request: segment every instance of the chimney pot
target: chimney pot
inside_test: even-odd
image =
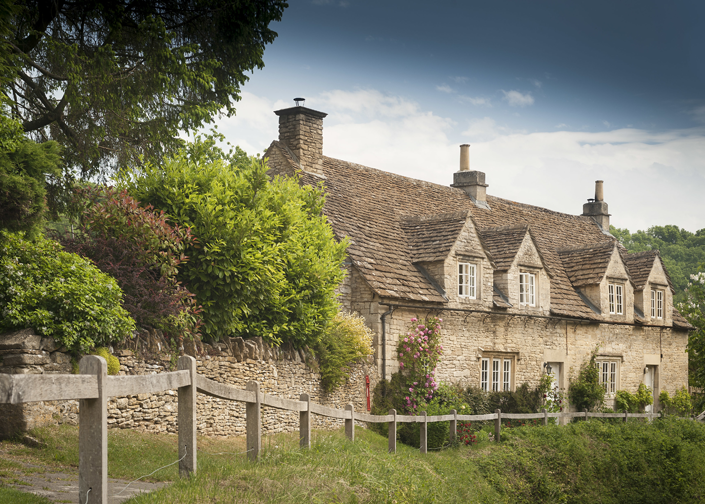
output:
[[[460,147],[460,164],[459,171],[469,171],[470,169],[469,151],[470,145],[468,144],[461,144]]]
[[[603,181],[598,179],[595,183],[595,201],[603,201],[604,199],[603,185]]]

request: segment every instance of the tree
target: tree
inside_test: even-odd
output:
[[[571,377],[570,379],[568,396],[571,403],[578,411],[599,409],[604,404],[605,388],[599,381],[599,373],[596,362],[597,353],[600,347],[596,347],[591,354],[589,359],[582,363],[577,377]]]
[[[25,231],[29,238],[34,238],[41,232],[46,211],[46,176],[59,176],[61,163],[60,148],[56,142],[50,141],[39,144],[25,138],[22,133],[21,126],[17,121],[5,116],[0,101],[0,229],[11,231]]]
[[[300,185],[297,179],[277,177],[270,181],[266,173],[267,168],[262,160],[247,157],[240,149],[227,154],[214,147],[214,140],[199,140],[160,164],[148,164],[121,174],[120,183],[136,199],[166,212],[170,220],[180,226],[190,228],[198,243],[185,249],[190,261],[180,266],[179,277],[203,307],[204,334],[215,340],[228,336],[261,337],[275,344],[290,342],[296,347],[315,346],[338,309],[334,291],[343,278],[342,264],[348,241],[337,242],[322,211],[325,199],[323,189]]]
[[[271,22],[280,20],[287,3],[283,0],[118,0],[106,2],[98,0],[18,0],[13,14],[10,7],[0,10],[0,15],[11,16],[12,33],[2,38],[3,49],[14,57],[15,71],[11,84],[3,86],[4,93],[13,101],[12,113],[21,120],[25,131],[38,140],[54,139],[64,146],[68,166],[79,168],[84,177],[110,174],[115,167],[139,162],[140,156],[157,161],[180,146],[179,132],[197,130],[217,113],[234,114],[233,102],[239,100],[240,87],[247,79],[246,72],[263,67],[262,55],[266,44],[273,42],[277,34],[268,27]]]
[[[696,329],[689,334],[688,350],[689,356],[689,385],[705,389],[705,268],[702,264],[699,272],[692,275],[688,286],[685,291],[686,298],[684,302],[678,304],[678,309],[681,313]]]
[[[618,239],[629,252],[641,252],[651,250],[659,250],[676,292],[675,297],[676,301],[682,301],[684,297],[684,291],[688,284],[689,276],[698,270],[698,264],[705,262],[705,228],[692,233],[673,225],[651,227],[646,231],[638,231],[632,234],[628,229],[622,229],[611,226],[610,233]]]

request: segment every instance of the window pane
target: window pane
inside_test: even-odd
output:
[[[622,301],[623,295],[623,287],[620,285],[616,285],[616,313],[618,314],[622,314],[623,312],[623,305]]]
[[[511,391],[511,360],[504,360],[503,365],[503,391]]]
[[[608,286],[609,308],[609,312],[612,314],[616,313],[615,312],[614,289],[614,284],[609,284]]]
[[[609,392],[611,393],[615,393],[616,391],[616,362],[611,362],[610,365],[610,387]]]
[[[489,363],[489,359],[482,359],[481,366],[481,389],[484,391],[488,391],[488,383]]]
[[[657,318],[661,319],[662,317],[663,319],[663,291],[657,291]]]
[[[494,359],[492,365],[492,391],[499,391],[500,383],[500,362],[498,359]]]
[[[475,299],[475,265],[468,265],[468,297]]]
[[[655,291],[652,290],[651,293],[651,316],[652,318],[656,316],[655,313]]]

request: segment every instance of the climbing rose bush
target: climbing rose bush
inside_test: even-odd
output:
[[[411,413],[415,413],[421,404],[425,404],[432,400],[438,385],[435,380],[435,371],[443,352],[443,348],[440,341],[442,319],[434,317],[429,317],[424,322],[412,317],[410,327],[406,334],[401,336],[396,350],[399,362],[400,374],[404,377],[405,389],[409,393],[404,398],[404,408]]]

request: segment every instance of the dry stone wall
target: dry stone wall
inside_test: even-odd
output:
[[[372,390],[378,381],[376,368],[371,359],[352,365],[349,381],[330,393],[322,391],[314,357],[308,352],[296,350],[290,347],[272,348],[260,339],[248,340],[234,338],[225,343],[214,346],[203,345],[204,352],[196,355],[198,373],[210,379],[244,389],[249,380],[259,380],[263,392],[281,397],[298,400],[301,393],[310,394],[312,401],[326,406],[343,409],[347,403],[353,403],[356,411],[366,411],[366,376],[369,376]],[[111,398],[108,402],[108,425],[112,428],[130,428],[153,432],[177,432],[178,393],[174,390],[153,394],[142,394]],[[0,372],[41,374],[70,373],[72,369],[71,357],[58,349],[48,350],[50,343],[37,336],[30,329],[9,335],[0,336]],[[16,432],[44,425],[62,423],[76,424],[78,419],[78,401],[46,402],[15,405],[0,405],[0,435],[6,437]],[[199,394],[197,405],[198,432],[203,435],[218,436],[245,434],[245,404]],[[120,375],[146,375],[167,372],[173,368],[175,356],[162,351],[166,345],[155,337],[137,351],[128,349],[117,349],[113,352],[120,360]],[[263,433],[299,430],[298,412],[288,412],[263,406],[262,417]],[[342,422],[314,415],[313,428],[335,428]],[[196,353],[193,345],[189,353]]]

